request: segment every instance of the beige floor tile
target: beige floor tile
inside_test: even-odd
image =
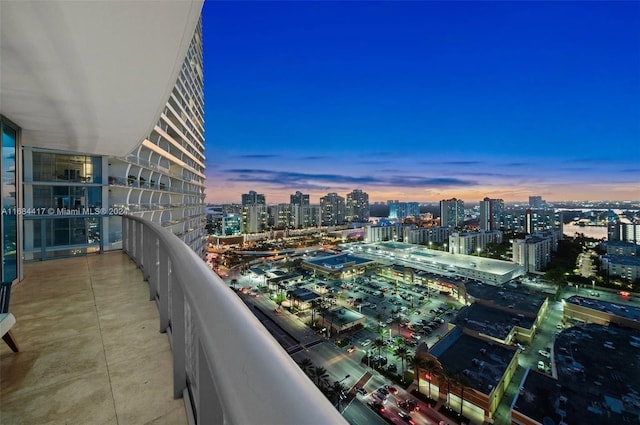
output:
[[[76,424],[80,425],[91,424],[117,424],[116,415],[107,374],[103,372],[86,374],[75,378],[54,382],[50,385],[38,387],[29,392],[28,397],[20,396],[14,396],[2,397],[0,402],[2,407],[1,424]]]
[[[110,365],[110,374],[118,420],[120,425],[132,425],[143,424],[169,413],[179,405],[184,405],[183,400],[172,400],[173,389],[172,364],[172,355],[168,352],[161,352],[142,358]],[[169,373],[158,373],[158,368]]]
[[[187,424],[184,400],[173,400],[172,357],[166,335],[159,332],[159,320],[155,302],[149,301],[148,284],[142,280],[142,274],[125,254],[119,252],[106,254],[25,264],[25,280],[12,288],[11,310],[18,320],[13,330],[21,350],[20,354],[11,352],[7,346],[0,343],[0,424],[86,424],[111,425],[155,423],[160,424]]]

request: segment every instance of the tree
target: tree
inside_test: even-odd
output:
[[[334,381],[332,385],[327,389],[329,398],[335,406],[339,406],[339,403],[343,394],[347,389],[340,381]]]
[[[311,371],[312,376],[315,381],[316,385],[321,389],[325,388],[328,384],[329,380],[329,375],[326,369],[320,366],[315,366]]]
[[[385,345],[384,341],[380,338],[377,338],[373,343],[374,348],[378,349],[378,356],[381,357],[381,350]]]
[[[311,376],[311,372],[313,368],[313,363],[310,358],[306,357],[302,359],[301,359],[299,363],[298,364],[302,371],[309,376]]]
[[[447,406],[450,410],[450,400],[451,384],[455,385],[457,381],[456,379],[456,375],[449,371],[445,370],[443,370],[440,374],[440,376],[447,386]]]
[[[405,360],[407,360],[410,356],[410,354],[406,346],[399,346],[395,351],[395,356],[399,359],[401,360],[401,366],[402,374],[404,377],[405,367]]]
[[[430,399],[431,397],[431,386],[433,377],[439,369],[438,364],[435,360],[431,359],[427,359],[423,362],[422,366],[429,377],[428,381],[429,383],[429,391],[428,395]]]
[[[322,301],[321,303],[321,299],[315,299],[311,301],[312,322],[312,326],[315,325],[315,315],[316,311],[320,308]]]
[[[417,355],[413,357],[413,363],[415,371],[415,374],[417,378],[418,392],[420,388],[420,377],[421,367],[422,369],[425,361],[426,360],[422,357]]]
[[[460,385],[460,389],[461,393],[460,394],[461,403],[460,410],[460,416],[462,417],[463,413],[464,395],[464,391],[466,386],[469,385],[469,381],[465,375],[458,375],[456,379],[457,379],[457,383]]]

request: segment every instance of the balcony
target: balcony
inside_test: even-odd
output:
[[[25,264],[25,281],[13,286],[10,309],[17,319],[13,332],[21,348],[21,353],[12,353],[4,343],[0,343],[0,402],[3,423],[145,424],[154,421],[175,424],[187,424],[184,400],[173,399],[172,380],[172,358],[167,336],[158,332],[158,312],[155,304],[149,301],[148,286],[134,262],[121,252],[107,254]]]
[[[137,217],[123,216],[123,251],[25,265],[25,280],[13,287],[10,310],[18,319],[13,331],[21,349],[20,353],[12,353],[4,343],[0,346],[0,403],[3,423],[187,424],[342,424],[346,422],[229,288],[182,242],[163,228]]]

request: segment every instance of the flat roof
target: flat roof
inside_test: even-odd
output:
[[[488,395],[499,382],[512,359],[516,354],[516,350],[512,349],[501,344],[491,342],[480,338],[476,338],[455,329],[433,346],[429,353],[437,357],[445,370],[465,376],[468,380],[467,386],[477,390]]]
[[[320,295],[306,288],[299,288],[290,292],[297,299],[304,302],[310,301],[315,299],[320,298]]]
[[[558,408],[566,414],[564,421],[569,424],[597,423],[604,424],[636,423],[640,414],[640,368],[638,364],[640,357],[640,331],[626,328],[590,324],[570,328],[564,331],[556,338],[553,351],[558,374],[557,380],[534,371],[530,370],[523,383],[522,389],[514,401],[514,409],[541,423],[546,416],[558,423],[560,419]]]
[[[501,340],[506,338],[515,325],[527,329],[531,329],[536,318],[520,315],[515,311],[511,313],[484,305],[477,303],[473,304],[460,310],[455,319],[455,323],[460,326],[482,333]]]
[[[522,266],[509,261],[499,260],[477,256],[460,254],[451,254],[444,251],[428,249],[422,245],[409,244],[400,242],[379,242],[381,243],[362,244],[356,245],[356,249],[361,249],[365,251],[369,248],[373,248],[377,251],[386,250],[399,260],[412,261],[417,261],[416,267],[424,266],[427,270],[442,274],[457,274],[457,269],[466,270],[472,270],[500,276],[505,276],[512,275],[516,277],[523,274],[524,270]]]
[[[306,262],[328,270],[339,270],[339,269],[352,267],[374,262],[373,260],[368,259],[345,253],[335,255],[323,256],[319,258],[313,258],[305,260]]]
[[[516,311],[522,312],[526,314],[536,315],[544,303],[547,296],[542,294],[538,291],[524,285],[519,285],[515,288],[504,285],[499,286],[488,284],[481,284],[469,281],[464,283],[468,294],[474,298],[491,301],[497,305],[508,308],[512,308]]]
[[[360,320],[366,317],[364,315],[353,310],[343,307],[327,311],[323,316],[326,321],[330,321],[334,324],[340,326]]]
[[[576,295],[566,299],[565,302],[577,305],[621,317],[636,321],[640,321],[640,308],[624,304],[615,303],[593,298]]]

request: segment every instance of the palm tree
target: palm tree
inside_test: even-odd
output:
[[[339,405],[339,402],[344,391],[348,390],[347,389],[340,381],[334,381],[331,387],[328,388],[328,394],[330,399],[335,405]]]
[[[301,359],[299,363],[298,364],[302,371],[310,377],[311,371],[313,368],[313,363],[310,358],[306,357],[302,359]]]
[[[457,376],[457,382],[460,386],[460,392],[461,390],[460,398],[461,400],[460,413],[461,418],[463,414],[464,394],[464,391],[465,387],[469,385],[469,381],[466,376],[461,374]]]
[[[311,301],[312,324],[312,326],[315,326],[315,314],[321,305],[321,300],[319,299],[315,299]]]
[[[401,364],[402,376],[404,376],[405,368],[404,369],[405,361],[410,355],[409,351],[407,350],[406,346],[399,346],[395,351],[395,357],[396,357],[401,360]]]
[[[381,357],[381,350],[385,345],[384,341],[380,338],[377,338],[373,343],[374,348],[377,348],[378,350],[378,356]]]
[[[316,366],[311,371],[313,379],[314,379],[318,388],[322,389],[328,385],[329,379],[329,375],[326,369],[320,366]]]
[[[423,367],[425,360],[424,358],[417,355],[413,357],[413,361],[415,372],[415,376],[417,377],[418,393],[420,390],[420,369]]]
[[[450,410],[450,400],[451,384],[455,385],[457,383],[457,379],[456,375],[449,371],[445,370],[443,370],[440,375],[440,376],[447,385],[447,406]]]
[[[426,359],[423,363],[422,367],[423,366],[426,372],[429,377],[428,381],[429,383],[429,393],[428,395],[430,399],[431,397],[431,385],[434,374],[436,373],[438,369],[438,365],[436,361],[432,359]]]

